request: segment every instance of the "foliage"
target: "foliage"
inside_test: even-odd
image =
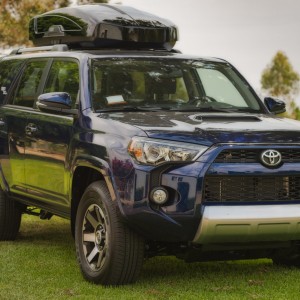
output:
[[[297,279],[300,275],[300,270],[295,268],[290,269],[273,265],[269,259],[231,262],[186,263],[173,257],[158,257],[145,260],[144,266],[136,284],[127,286],[115,287],[103,287],[88,283],[81,276],[75,255],[74,242],[70,232],[69,223],[55,216],[50,221],[40,220],[36,217],[24,215],[20,234],[15,242],[0,242],[0,300],[23,299],[29,300],[52,299],[118,299],[122,300],[141,299],[147,300],[214,299],[238,300],[243,299],[299,299],[300,287]]]
[[[71,4],[71,0],[2,0],[0,4],[0,47],[4,48],[9,47],[15,47],[24,45],[28,46],[32,45],[28,38],[28,25],[29,21],[32,17],[57,8],[68,6]],[[106,3],[109,1],[105,0],[97,0],[93,1],[78,0],[77,3],[80,4],[93,3],[91,2],[99,3],[101,2]]]
[[[280,96],[285,97],[290,97],[298,92],[299,86],[299,82],[300,78],[299,75],[293,68],[289,61],[288,57],[282,52],[278,51],[272,60],[271,64],[268,65],[262,74],[261,82],[262,88],[268,91],[271,95],[276,97]]]
[[[288,57],[282,52],[278,51],[274,57],[271,62],[262,73],[261,82],[262,88],[267,91],[270,95],[281,98],[285,100],[287,104],[287,111],[284,116],[296,119],[300,119],[300,113],[299,109],[296,105],[294,99],[296,95],[299,91],[299,86],[300,78],[299,74],[295,71],[289,61]]]
[[[290,105],[290,113],[286,113],[285,117],[288,117],[293,119],[300,120],[300,108],[296,105],[295,101],[292,101]]]
[[[53,9],[69,5],[70,4],[69,0],[3,0],[0,7],[0,46],[4,47],[11,46],[32,45],[28,39],[28,24],[30,19],[34,16]]]
[[[79,0],[76,2],[80,5],[83,4],[98,3],[106,3],[110,0]]]

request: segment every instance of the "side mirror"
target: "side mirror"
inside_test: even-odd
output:
[[[284,101],[275,98],[269,97],[265,97],[264,100],[264,102],[267,107],[269,111],[275,114],[277,114],[284,113],[286,110],[286,105]]]
[[[41,111],[50,112],[58,112],[68,114],[75,114],[77,113],[77,109],[72,109],[72,103],[71,98],[69,94],[65,92],[51,92],[53,93],[49,93],[41,94],[38,98],[38,99],[36,103],[37,108],[41,110]]]

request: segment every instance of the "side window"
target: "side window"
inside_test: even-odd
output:
[[[33,107],[35,101],[37,96],[38,89],[43,72],[47,62],[46,59],[42,61],[32,61],[27,64],[24,70],[15,93],[13,100],[13,104],[15,105],[29,107]]]
[[[74,109],[76,102],[79,89],[79,70],[77,62],[69,60],[54,60],[51,67],[46,83],[43,93],[56,92],[67,92],[71,97],[72,105]]]
[[[19,59],[15,60],[9,60],[1,61],[0,64],[0,104],[1,106],[4,102],[5,98],[9,91],[10,87],[22,64],[23,60]]]

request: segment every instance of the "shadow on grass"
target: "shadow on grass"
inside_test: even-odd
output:
[[[44,221],[32,217],[24,216],[24,221],[22,225],[18,239],[14,242],[6,242],[0,243],[0,299],[28,299],[32,300],[49,299],[107,299],[111,300],[118,299],[124,300],[141,299],[145,300],[212,299],[238,300],[243,299],[299,299],[299,285],[296,279],[300,277],[300,272],[294,269],[290,270],[273,266],[270,260],[261,260],[230,262],[219,262],[187,263],[173,257],[157,257],[145,260],[143,268],[136,284],[125,286],[105,288],[86,282],[81,275],[76,259],[74,241],[70,232],[69,222],[55,217],[49,221]]]
[[[58,243],[59,242],[66,244],[73,243],[74,241],[73,236],[72,238],[71,231],[69,221],[56,217],[50,220],[41,220],[37,217],[32,217],[24,216],[22,222],[19,234],[17,237],[18,242],[34,241],[36,243],[43,242],[45,241]]]
[[[138,280],[137,285],[150,285],[159,282],[166,282],[172,286],[178,284],[196,284],[202,281],[215,281],[215,278],[220,278],[224,281],[222,286],[229,286],[229,282],[234,281],[238,278],[245,281],[249,280],[255,284],[259,284],[261,280],[270,274],[281,273],[286,269],[274,266],[269,259],[242,261],[187,263],[174,257],[167,257],[156,257],[145,260],[142,271]],[[74,240],[71,234],[69,222],[55,217],[49,221],[40,220],[36,218],[25,216],[17,241],[13,243],[28,250],[36,257],[43,256],[42,252],[51,253],[52,259],[54,259],[62,265],[66,263],[72,265],[70,272],[73,267],[77,268],[75,253]]]
[[[174,257],[157,257],[145,261],[142,274],[143,281],[155,277],[156,281],[167,277],[171,278],[178,277],[178,274],[185,279],[190,277],[195,278],[209,277],[220,276],[220,274],[226,274],[227,277],[233,275],[242,274],[243,276],[246,274],[257,274],[262,275],[275,270],[271,260],[266,259],[243,261],[225,261],[201,262],[187,263]]]

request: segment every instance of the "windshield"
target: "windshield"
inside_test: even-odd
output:
[[[261,112],[261,108],[256,97],[247,83],[228,63],[164,58],[147,59],[143,58],[119,58],[115,59],[92,59],[91,83],[93,107],[97,111],[148,110],[211,111]]]

